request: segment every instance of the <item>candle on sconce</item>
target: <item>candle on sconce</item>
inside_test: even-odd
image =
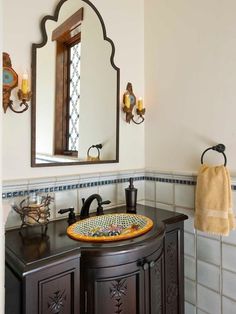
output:
[[[29,89],[28,78],[28,73],[26,72],[25,71],[22,77],[22,81],[21,88],[22,92],[24,95],[28,93]]]
[[[127,93],[125,96],[125,106],[128,108],[130,108],[130,97]]]
[[[143,108],[143,100],[144,99],[140,98],[138,100],[138,109],[140,112]]]

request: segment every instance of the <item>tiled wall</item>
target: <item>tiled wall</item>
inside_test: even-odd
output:
[[[116,173],[99,174],[86,176],[57,178],[13,182],[5,182],[3,186],[3,203],[5,212],[8,216],[7,227],[13,227],[20,224],[18,215],[9,209],[12,202],[18,202],[24,198],[31,192],[36,191],[42,193],[49,193],[54,197],[54,201],[51,206],[52,219],[62,217],[57,213],[60,208],[73,206],[78,212],[81,207],[81,199],[95,193],[101,194],[102,198],[111,200],[109,207],[125,203],[125,197],[124,190],[128,185],[128,181],[129,177],[134,177],[135,181],[135,185],[138,189],[138,202],[149,205],[172,211],[177,211],[188,215],[189,219],[185,223],[185,314],[236,314],[236,231],[231,232],[230,237],[225,237],[213,236],[194,230],[193,226],[195,181],[196,178],[192,176],[159,173],[141,170]],[[235,183],[233,180],[233,197],[236,211],[236,196]],[[96,207],[96,202],[94,202],[93,211]]]
[[[153,173],[145,174],[149,180],[145,180],[145,200],[146,204],[159,207],[167,210],[180,212],[186,214],[189,218],[185,223],[185,246],[184,250],[185,254],[185,314],[236,314],[236,231],[232,231],[229,237],[212,236],[199,231],[195,231],[193,227],[194,207],[194,194],[195,186],[191,184],[196,179],[193,177],[180,176],[172,175],[174,176]],[[236,214],[236,191],[233,189],[234,207],[234,211]],[[160,177],[168,182],[152,181],[154,177]],[[182,184],[185,179],[187,184]]]

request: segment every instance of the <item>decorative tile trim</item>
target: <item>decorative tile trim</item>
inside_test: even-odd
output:
[[[76,189],[87,188],[96,186],[100,186],[114,184],[129,182],[129,177],[121,178],[123,177],[120,178],[112,179],[112,178],[108,180],[99,180],[97,177],[96,180],[97,181],[83,182],[75,184],[67,184],[66,186],[65,181],[63,185],[57,185],[55,182],[55,186],[41,188],[39,189],[36,188],[28,190],[11,191],[7,190],[7,187],[2,188],[7,191],[2,193],[2,199],[4,199],[22,196],[27,196],[33,193],[51,193],[61,191],[72,190]],[[144,176],[138,176],[130,175],[133,177],[134,181],[142,181],[144,180]]]
[[[195,185],[196,183],[196,181],[190,180],[181,179],[171,178],[160,177],[152,176],[145,176],[145,180],[150,181],[160,182],[171,183],[181,184],[190,185]]]
[[[196,186],[196,176],[182,175],[154,172],[144,172],[146,171],[133,172],[129,172],[119,173],[115,173],[108,175],[106,174],[98,176],[94,175],[94,176],[78,178],[77,179],[73,178],[64,179],[56,181],[52,177],[52,181],[45,181],[45,179],[37,180],[37,183],[22,184],[16,183],[15,185],[13,180],[10,184],[3,185],[2,199],[6,199],[10,198],[27,196],[32,193],[49,193],[86,188],[97,186],[101,186],[115,184],[124,183],[128,182],[130,177],[133,177],[134,181],[148,181],[168,183],[176,184],[189,185]],[[234,177],[232,186],[232,190],[236,190],[236,182]]]

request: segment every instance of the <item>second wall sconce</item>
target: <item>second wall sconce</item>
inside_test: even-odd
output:
[[[16,113],[21,113],[27,110],[28,108],[28,103],[26,102],[30,101],[32,93],[29,91],[28,74],[26,73],[23,74],[22,79],[21,89],[18,90],[18,98],[21,102],[19,103],[20,107],[24,106],[22,110],[18,110],[14,109],[13,105],[13,100],[10,99],[12,89],[13,89],[18,86],[18,76],[17,74],[12,67],[11,60],[9,54],[3,52],[3,106],[4,112],[5,114],[8,108],[8,107],[13,111]]]
[[[136,105],[136,97],[133,92],[132,84],[129,81],[127,84],[126,91],[123,96],[123,101],[124,107],[123,105],[123,110],[126,114],[126,122],[129,123],[130,123],[131,119],[135,124],[140,124],[145,121],[144,120],[145,108],[143,108],[143,101],[140,97],[138,100],[136,111],[136,115],[139,117],[135,120],[134,117],[133,110]]]

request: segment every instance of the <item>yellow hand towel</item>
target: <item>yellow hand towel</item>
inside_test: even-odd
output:
[[[232,206],[231,183],[229,171],[225,166],[210,166],[203,164],[200,168],[198,173],[195,197],[195,212],[194,225],[196,229],[213,234],[227,236],[231,230],[235,228],[235,221],[234,214],[232,210]]]

